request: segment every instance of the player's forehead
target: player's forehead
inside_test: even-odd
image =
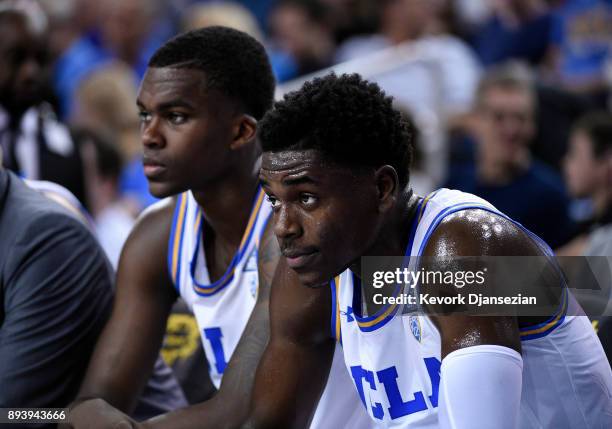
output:
[[[137,101],[139,104],[161,103],[178,98],[195,103],[201,102],[205,100],[207,94],[206,87],[206,74],[201,70],[186,68],[160,67],[161,68],[151,67],[147,69],[138,92]]]
[[[262,171],[270,172],[274,172],[306,167],[323,167],[325,163],[330,163],[325,160],[323,155],[320,151],[312,149],[305,150],[289,149],[291,150],[273,151],[267,151],[262,154]]]
[[[263,180],[281,180],[287,177],[302,176],[307,175],[323,179],[326,175],[326,168],[331,167],[330,162],[326,160],[320,152],[316,150],[282,150],[284,151],[272,152],[263,152],[260,176]]]
[[[327,158],[322,152],[312,149],[307,150],[286,150],[275,152],[267,151],[263,153],[260,174],[260,180],[264,186],[280,185],[289,186],[305,183],[309,183],[320,188],[326,188],[330,191],[336,188],[346,186],[349,182],[354,182],[355,174],[348,166],[342,165]]]

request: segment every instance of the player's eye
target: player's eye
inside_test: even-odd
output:
[[[308,207],[312,207],[316,204],[318,200],[315,196],[308,194],[302,194],[300,197],[300,201],[304,206]]]
[[[273,208],[274,208],[278,207],[279,203],[279,201],[274,197],[269,195],[268,194],[267,199],[270,203],[272,207]]]
[[[168,114],[168,118],[169,122],[175,125],[179,125],[185,123],[187,119],[187,115],[177,112],[171,112]]]
[[[138,114],[140,122],[143,123],[147,123],[151,121],[151,114],[148,112],[141,110]]]

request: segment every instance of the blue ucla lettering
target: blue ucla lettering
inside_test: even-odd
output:
[[[215,327],[213,328],[205,328],[203,331],[205,336],[210,343],[214,355],[215,361],[215,365],[216,369],[219,374],[223,374],[224,371],[227,365],[221,339],[223,336],[220,327]]]
[[[353,322],[355,320],[353,314],[354,312],[352,307],[350,306],[348,306],[346,311],[347,323]]]
[[[390,407],[388,408],[391,418],[395,419],[427,409],[427,405],[424,399],[423,393],[419,391],[414,393],[414,399],[410,401],[404,402],[399,391],[397,382],[398,374],[396,369],[394,366],[377,372],[378,379],[383,385],[389,401]]]
[[[427,370],[431,381],[432,387],[432,394],[429,398],[432,405],[435,409],[438,405],[438,399],[440,379],[441,362],[435,357],[431,357],[424,359]]]
[[[373,372],[364,369],[360,366],[351,366],[351,374],[355,382],[356,387],[362,402],[367,409],[367,405],[365,401],[365,397],[363,383],[364,378],[368,382],[372,390],[376,390]],[[372,415],[377,419],[382,420],[384,413],[383,406],[379,403],[375,403],[371,405]]]
[[[397,419],[407,415],[426,410],[428,405],[421,390],[413,393],[414,400],[404,401],[397,381],[399,376],[395,365],[385,369],[376,372],[378,382],[381,383],[387,396],[389,406],[388,411],[392,420]],[[433,408],[438,407],[438,399],[439,391],[441,362],[436,357],[424,358],[424,362],[432,385],[432,393],[428,398]],[[360,366],[352,366],[350,369],[359,395],[364,405],[367,408],[364,389],[364,379],[368,383],[371,390],[377,390],[373,372],[365,369]],[[372,413],[375,418],[382,420],[384,414],[384,410],[381,404],[377,402],[371,405]]]

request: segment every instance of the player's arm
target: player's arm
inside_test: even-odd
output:
[[[334,341],[329,334],[331,303],[329,287],[313,289],[302,286],[296,275],[286,264],[285,258],[281,258],[273,281],[270,304],[270,321],[271,327],[270,340],[257,370],[248,423],[243,427],[252,429],[275,428],[302,428],[307,427],[327,380],[334,352]]]
[[[105,402],[128,414],[136,405],[137,399],[150,375],[162,342],[168,315],[176,296],[167,271],[166,258],[172,215],[175,203],[167,199],[145,212],[136,224],[125,244],[119,263],[116,291],[112,314],[97,344],[85,378],[71,412],[71,422],[76,427],[87,427],[98,418],[97,411],[105,407]],[[90,398],[99,398],[104,401],[86,401]],[[101,415],[107,414],[105,409]]]
[[[144,423],[146,428],[183,429],[193,428],[204,429],[208,428],[215,429],[232,428],[239,427],[245,420],[248,414],[250,401],[256,370],[269,338],[269,301],[271,284],[280,255],[278,244],[272,232],[272,225],[271,221],[264,232],[258,251],[258,263],[259,281],[257,301],[239,342],[224,372],[220,388],[214,397],[203,403],[169,413],[163,416],[157,417]]]
[[[441,381],[439,389],[439,423],[441,428],[517,428],[522,384],[522,363],[520,339],[516,317],[471,316],[459,313],[444,315],[431,315],[440,332],[442,341],[442,352]],[[463,262],[454,258],[464,256],[519,256],[538,255],[538,250],[528,237],[513,224],[501,217],[481,210],[470,210],[470,216],[456,217],[443,221],[432,235],[424,251],[424,256],[433,260],[427,268],[442,271],[450,267],[445,263],[436,263],[435,258],[454,261],[452,269],[465,271],[473,270],[473,266],[462,267]],[[448,286],[438,286],[441,294],[450,294]],[[490,223],[492,218],[498,227],[482,228]],[[434,288],[430,287],[426,291],[435,293]],[[494,232],[486,235],[485,230]]]

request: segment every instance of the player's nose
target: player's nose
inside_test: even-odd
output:
[[[301,228],[297,220],[295,215],[290,208],[285,205],[281,205],[275,217],[274,233],[279,240],[285,240],[297,237],[301,232]]]
[[[141,128],[141,140],[143,145],[150,148],[155,147],[164,147],[164,138],[161,132],[160,127],[160,119],[154,115],[149,121],[142,123]]]

